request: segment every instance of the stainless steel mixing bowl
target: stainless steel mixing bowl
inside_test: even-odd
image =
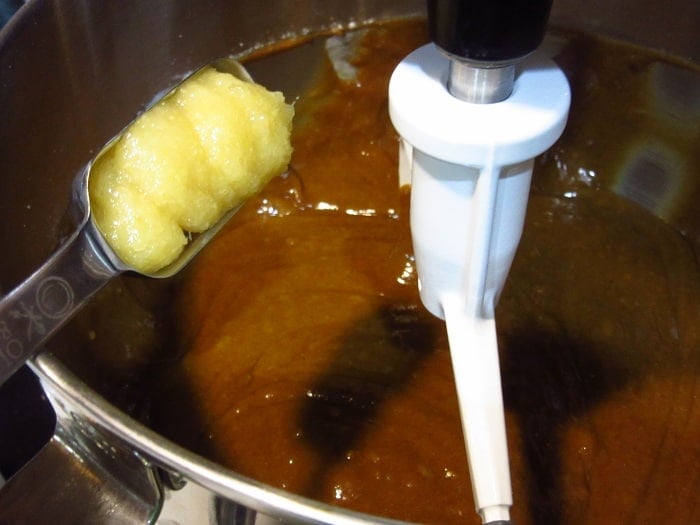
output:
[[[18,283],[49,254],[61,237],[71,181],[80,168],[154,96],[182,74],[219,56],[245,53],[270,43],[319,31],[423,13],[422,0],[258,0],[254,2],[228,0],[170,1],[31,0],[0,33],[0,245],[6,246],[0,262],[0,288],[7,291]],[[212,508],[210,523],[262,523],[265,516],[306,523],[356,523],[381,521],[300,498],[242,477],[157,435],[93,392],[49,350],[32,362],[59,416],[56,435],[46,449],[0,493],[0,522],[110,523],[154,521],[168,493],[189,482],[203,488]],[[700,40],[696,37],[700,21],[700,4],[691,1],[561,0],[555,2],[551,23],[621,38],[700,62]],[[65,479],[56,486],[54,472],[63,471]],[[271,86],[296,90],[303,79],[296,79],[297,86]]]

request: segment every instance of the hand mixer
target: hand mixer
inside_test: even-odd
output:
[[[570,103],[570,91],[565,75],[549,60],[534,51],[542,42],[552,0],[428,0],[429,26],[433,42],[413,52],[396,67],[389,85],[389,113],[400,136],[399,182],[411,184],[411,228],[421,300],[430,312],[446,321],[476,508],[484,523],[509,523],[512,498],[495,322],[495,307],[509,270],[521,236],[527,204],[534,157],[548,149],[564,131]]]

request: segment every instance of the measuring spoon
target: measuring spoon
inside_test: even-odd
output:
[[[41,267],[0,301],[0,386],[28,359],[96,293],[113,278],[124,272],[133,271],[152,278],[167,278],[179,272],[211,239],[240,207],[240,203],[229,211],[211,228],[194,236],[177,258],[170,264],[154,273],[144,274],[125,264],[112,249],[99,230],[91,213],[90,199],[88,189],[91,170],[97,159],[107,152],[125,132],[127,126],[102,149],[74,179],[72,202],[82,218],[77,230]],[[252,82],[252,78],[240,63],[230,58],[224,58],[207,65],[219,71],[229,73],[242,80]],[[185,78],[156,101],[162,100],[200,69]]]

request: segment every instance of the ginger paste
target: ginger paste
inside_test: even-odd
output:
[[[258,191],[272,178],[286,170],[292,151],[290,141],[293,107],[285,103],[282,93],[269,91],[260,85],[240,80],[229,74],[207,67],[188,79],[173,92],[135,120],[125,131],[96,161],[91,171],[89,183],[90,202],[95,221],[110,246],[124,263],[143,273],[153,273],[173,263],[187,243],[189,234],[204,232],[220,220],[224,214]]]

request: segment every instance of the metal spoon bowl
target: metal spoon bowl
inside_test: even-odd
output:
[[[195,235],[176,259],[170,264],[154,273],[145,274],[124,263],[110,246],[95,223],[91,210],[89,192],[89,180],[92,167],[97,159],[110,149],[123,134],[128,126],[110,140],[76,177],[73,183],[73,202],[82,218],[76,231],[44,264],[0,301],[0,333],[6,343],[0,350],[0,386],[27,360],[95,294],[113,278],[124,272],[135,272],[150,278],[168,278],[179,272],[213,237],[240,208],[240,204],[227,212],[217,223],[206,231]],[[233,58],[221,58],[203,67],[213,67],[219,71],[229,73],[242,80],[253,81],[245,68]],[[173,93],[181,84],[202,69],[198,69],[154,101],[152,105]]]

